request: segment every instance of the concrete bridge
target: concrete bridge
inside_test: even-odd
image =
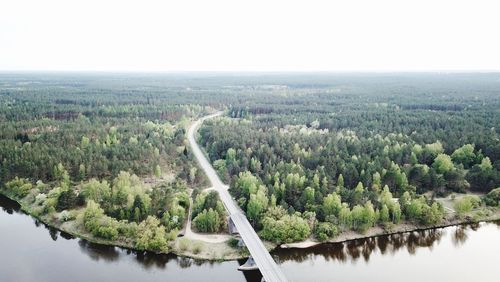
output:
[[[204,120],[220,116],[222,112],[206,116],[196,121],[188,130],[188,138],[191,148],[201,167],[205,172],[215,190],[219,193],[221,199],[230,217],[251,255],[250,261],[254,261],[266,282],[282,282],[287,280],[284,274],[269,253],[242,211],[237,205],[228,192],[228,186],[224,185],[211,165],[199,147],[194,136],[197,130]]]

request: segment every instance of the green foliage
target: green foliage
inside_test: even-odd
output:
[[[59,215],[59,220],[63,222],[69,221],[75,219],[75,215],[73,213],[66,210],[63,210]]]
[[[341,207],[341,198],[336,193],[332,193],[323,198],[323,202],[322,207],[325,217],[332,216],[338,217]]]
[[[462,164],[465,168],[469,168],[474,164],[476,160],[476,156],[474,152],[474,145],[468,144],[466,144],[461,147],[455,150],[451,156],[452,160],[456,163]]]
[[[81,78],[72,79],[73,86],[64,89],[58,86],[68,83],[64,77],[53,77],[47,80],[33,77],[40,86],[27,88],[21,92],[6,90],[0,85],[0,112],[2,117],[0,124],[0,172],[0,182],[4,183],[17,176],[47,182],[58,181],[61,188],[68,188],[68,179],[83,181],[93,178],[101,179],[114,177],[121,171],[127,171],[140,176],[148,176],[154,172],[157,173],[156,165],[160,163],[176,169],[176,173],[193,164],[193,159],[176,150],[179,145],[183,145],[185,130],[181,124],[182,120],[196,116],[204,111],[203,107],[187,103],[174,103],[164,92],[152,102],[151,93],[146,95],[140,91],[133,90],[133,94],[121,87],[115,88],[113,83],[101,81],[100,91],[92,87],[91,79],[86,83],[74,82]],[[18,78],[9,78],[15,85]]]
[[[450,191],[462,193],[466,192],[467,189],[469,189],[470,185],[466,180],[465,177],[465,171],[463,170],[457,169],[453,169],[445,173],[444,178],[446,181],[446,188]]]
[[[384,204],[382,207],[382,210],[381,208],[379,216],[379,220],[381,223],[385,223],[390,221],[389,209],[388,209],[387,205]]]
[[[441,204],[435,202],[429,205],[426,200],[423,196],[415,199],[411,199],[407,197],[402,201],[400,201],[403,208],[403,212],[407,220],[415,221],[421,224],[426,225],[436,224],[442,221],[444,214],[444,209]]]
[[[379,196],[379,202],[381,206],[380,212],[380,216],[379,220],[382,222],[386,222],[391,221],[394,223],[399,223],[402,213],[401,208],[399,203],[394,201],[394,198],[387,185],[383,189]],[[405,192],[402,197],[402,201],[406,201],[410,197],[408,192]]]
[[[125,220],[122,220],[118,222],[118,231],[119,235],[126,237],[124,238],[135,240],[135,238],[137,235],[138,229],[138,225],[134,222],[129,222]]]
[[[351,228],[352,226],[352,213],[347,203],[342,203],[342,206],[339,212],[339,222],[340,226],[344,229]]]
[[[433,164],[433,168],[437,171],[435,172],[442,174],[452,170],[454,167],[451,157],[445,154],[439,154],[435,159]]]
[[[389,169],[385,171],[383,178],[384,182],[388,187],[393,188],[394,193],[400,194],[407,190],[408,186],[408,180],[405,172],[401,170],[400,166],[397,164],[393,162],[391,162]]]
[[[401,208],[399,203],[395,203],[391,208],[390,210],[392,222],[395,223],[399,223],[401,219],[402,215],[402,213]]]
[[[251,172],[247,171],[240,173],[234,185],[231,186],[231,191],[235,194],[236,198],[238,198],[242,197],[246,199],[250,198],[250,194],[252,194],[256,193],[259,185],[259,181],[258,180]]]
[[[82,184],[81,192],[87,200],[91,200],[97,203],[101,203],[105,201],[110,201],[111,195],[111,190],[110,186],[106,180],[100,182],[96,179],[92,179],[87,182]]]
[[[78,197],[78,196],[74,190],[70,189],[61,192],[58,197],[56,207],[55,206],[56,211],[60,211],[65,210],[72,209],[80,205],[83,205],[83,199]]]
[[[211,191],[207,193],[201,193],[197,195],[194,201],[192,210],[193,222],[194,226],[198,231],[203,232],[217,232],[221,231],[224,227],[226,222],[226,214],[225,209],[221,201],[220,201],[218,193],[215,191]]]
[[[14,178],[14,179],[10,181],[5,184],[6,189],[9,193],[13,193],[16,197],[21,198],[23,198],[28,195],[28,194],[33,187],[33,186],[28,180],[17,177]]]
[[[381,186],[381,176],[379,172],[375,172],[372,177],[372,188],[373,190],[378,192],[380,190]]]
[[[441,222],[443,218],[444,212],[444,210],[441,204],[434,202],[431,206],[427,205],[423,205],[422,208],[420,222],[425,225],[428,225],[437,224]]]
[[[436,196],[469,190],[487,193],[500,186],[498,132],[500,102],[495,81],[486,75],[468,75],[450,76],[445,80],[435,75],[422,75],[417,79],[381,76],[371,78],[342,76],[266,77],[243,77],[237,82],[224,78],[147,78],[91,76],[68,80],[63,77],[30,75],[29,80],[34,82],[20,87],[10,87],[26,82],[26,76],[1,76],[8,87],[0,86],[0,183],[5,183],[5,192],[30,201],[45,213],[73,207],[75,194],[95,203],[103,212],[95,226],[111,226],[95,233],[107,237],[113,237],[113,219],[118,220],[118,236],[135,236],[137,226],[149,216],[155,216],[171,237],[183,225],[189,204],[186,184],[197,186],[204,180],[185,144],[186,126],[190,120],[222,105],[227,105],[229,116],[207,121],[200,130],[201,140],[218,173],[230,184],[230,191],[257,228],[263,227],[264,217],[276,220],[299,212],[311,230],[324,223],[332,224],[341,230],[370,228],[373,220],[399,222],[402,218],[423,224],[441,220],[442,207],[418,196],[428,192]],[[195,199],[194,217],[203,212],[216,211],[221,221],[225,219],[223,206],[211,195]],[[175,174],[176,182],[150,188],[142,184],[142,177],[158,176],[158,164]],[[270,90],[262,85],[278,81],[287,88]],[[188,91],[179,86],[185,82],[192,86]],[[338,85],[352,85],[337,93]],[[37,180],[47,183],[34,186],[29,182]],[[484,197],[494,203],[496,194]],[[442,95],[443,89],[455,95]],[[391,198],[400,197],[399,204]],[[312,89],[307,85],[322,85]],[[99,82],[99,89],[92,86]]]
[[[492,170],[493,168],[492,164],[491,163],[491,159],[490,161],[489,157],[484,157],[486,158],[483,158],[480,165],[478,166],[483,170]]]
[[[440,141],[436,141],[436,142],[430,144],[426,144],[422,152],[421,151],[421,155],[423,155],[423,161],[427,163],[429,162],[429,159],[434,160],[438,155],[443,153],[444,151],[444,149],[442,144]]]
[[[194,218],[193,223],[196,229],[197,230],[201,232],[208,232],[212,233],[214,232],[218,232],[222,229],[224,224],[224,220],[221,219],[218,212],[210,208],[208,211],[205,209]]]
[[[476,208],[480,206],[481,200],[478,196],[472,195],[467,195],[457,200],[454,204],[454,208],[458,215],[462,216],[463,215],[472,211],[472,209]]]
[[[389,207],[394,204],[393,197],[393,196],[389,189],[389,188],[386,184],[383,188],[382,193],[381,191],[379,198],[379,203],[380,201],[381,205],[385,205],[388,207]]]
[[[264,239],[278,243],[288,243],[303,240],[310,236],[311,230],[306,220],[296,214],[290,215],[286,214],[283,209],[278,207],[273,209],[272,213],[267,213],[262,221],[263,228],[260,234]]]
[[[69,188],[70,182],[70,178],[68,172],[61,163],[60,163],[55,166],[54,167],[53,171],[54,179],[57,181],[59,181],[61,187],[65,189],[68,188]]]
[[[113,240],[117,239],[118,233],[118,223],[116,220],[104,215],[104,211],[100,208],[98,204],[90,200],[87,204],[84,214],[83,219],[84,226],[87,231],[91,232],[94,236],[106,239]]]
[[[260,224],[260,222],[262,215],[267,208],[269,203],[269,201],[266,194],[267,194],[266,190],[264,186],[260,186],[257,192],[253,194],[250,195],[250,199],[247,205],[247,216],[250,220],[253,225]]]
[[[203,246],[201,242],[199,241],[195,241],[192,246],[192,250],[194,254],[197,254],[201,252],[203,248]]]
[[[304,190],[303,196],[305,204],[306,207],[310,207],[314,206],[315,202],[315,190],[311,187],[306,187]],[[318,180],[317,178],[313,180],[313,183],[317,181],[318,184],[314,184],[318,187],[319,187],[319,178]]]
[[[219,159],[213,162],[213,166],[216,171],[221,178],[226,178],[227,170],[226,165],[226,161],[222,159]]]
[[[182,182],[176,182],[174,183],[163,183],[154,187],[145,195],[141,195],[141,201],[133,201],[135,202],[134,206],[139,208],[142,217],[144,218],[150,215],[156,216],[157,218],[161,218],[162,224],[166,227],[166,231],[169,232],[176,229],[181,229],[187,215],[187,210],[189,207],[189,196],[187,192],[185,184]]]
[[[337,179],[337,186],[340,187],[344,187],[344,178],[342,174],[339,174],[338,178]]]
[[[179,238],[179,249],[182,251],[186,251],[188,248],[190,243],[189,239],[185,238],[181,238],[180,240]]]
[[[351,213],[352,221],[352,227],[356,230],[361,232],[365,232],[369,228],[373,226],[377,220],[376,214],[372,204],[368,201],[364,206],[357,205],[353,208]]]
[[[164,227],[160,225],[160,221],[156,218],[152,216],[148,216],[145,220],[138,225],[137,234],[135,244],[136,248],[140,250],[151,250],[159,252],[165,252],[168,250],[167,239],[167,235]]]
[[[314,236],[320,241],[324,241],[337,235],[338,231],[337,227],[333,224],[328,222],[323,222],[316,224],[316,225],[314,229]]]
[[[500,174],[497,170],[492,168],[490,161],[486,158],[484,158],[480,165],[475,165],[467,172],[466,179],[470,185],[471,190],[483,192],[489,192],[500,184]]]
[[[500,206],[500,188],[498,188],[491,190],[483,199],[484,203],[489,206]]]
[[[426,200],[422,197],[419,198],[411,201],[410,202],[406,207],[405,205],[405,215],[406,215],[408,219],[420,219],[422,215],[422,210],[425,205],[426,205],[425,201]]]
[[[156,165],[154,169],[154,175],[158,178],[160,178],[162,173],[161,170],[160,166],[158,165]]]

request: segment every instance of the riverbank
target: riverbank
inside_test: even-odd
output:
[[[474,223],[496,221],[500,220],[500,212],[497,208],[491,215],[482,217],[475,217],[466,216],[463,218],[446,218],[442,223],[434,225],[418,225],[406,222],[387,228],[376,226],[369,229],[364,233],[359,233],[351,230],[340,233],[338,236],[321,242],[311,239],[300,242],[290,243],[281,245],[280,248],[292,248],[303,249],[312,247],[326,243],[337,243],[380,236],[427,230]]]
[[[169,249],[167,252],[147,251],[157,254],[171,254],[198,259],[217,261],[235,260],[248,257],[248,253],[240,248],[230,247],[229,240],[215,243],[180,237],[178,237],[174,240],[169,242]],[[57,218],[58,213],[54,213],[45,215],[38,215],[29,204],[22,200],[19,200],[4,191],[0,191],[0,194],[13,201],[19,205],[21,211],[50,227],[87,241],[92,243],[110,246],[114,246],[136,251],[138,251],[134,245],[132,239],[126,240],[109,240],[98,238],[94,236],[83,228],[83,224],[80,220],[79,214],[82,214],[84,209],[74,210],[76,214],[75,219],[64,222],[60,222]],[[269,249],[273,249],[275,245],[266,244]],[[201,238],[205,235],[197,234]],[[209,236],[213,236],[211,233]]]
[[[463,217],[459,218],[449,214],[442,223],[430,226],[417,225],[409,223],[402,223],[398,225],[387,227],[376,226],[369,229],[364,233],[360,233],[353,231],[346,231],[339,234],[335,237],[322,242],[310,238],[305,241],[285,244],[278,244],[270,242],[264,242],[267,249],[271,251],[277,248],[295,248],[304,249],[326,243],[339,243],[354,240],[379,236],[425,230],[472,223],[500,220],[500,211],[495,208],[490,208],[482,207]],[[231,238],[237,237],[227,235],[228,240],[220,242],[210,242],[210,240],[203,240],[204,236],[214,236],[211,234],[206,235],[197,233],[197,239],[178,237],[169,243],[169,252],[152,252],[158,254],[174,254],[180,256],[203,260],[216,261],[222,261],[242,259],[246,258],[249,254],[246,250],[236,247],[230,245]],[[27,214],[37,219],[48,226],[93,243],[124,248],[131,250],[136,250],[133,244],[132,240],[109,240],[97,238],[82,228],[82,224],[78,222],[78,217],[74,220],[63,222],[61,223],[54,214],[38,216],[31,208],[29,204],[17,200],[13,197],[2,192],[1,194],[19,204],[21,210]]]

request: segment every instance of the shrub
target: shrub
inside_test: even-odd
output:
[[[135,238],[137,235],[138,226],[137,223],[133,222],[129,222],[126,220],[122,220],[118,222],[118,229],[117,229],[119,234],[129,238]]]
[[[193,243],[193,253],[197,254],[200,253],[203,247],[202,243],[197,241]]]
[[[44,203],[47,198],[46,194],[41,193],[43,194],[38,194],[35,198],[35,205],[36,205],[40,206],[44,204]]]
[[[168,250],[166,234],[164,227],[160,225],[160,221],[156,217],[148,216],[144,221],[139,224],[137,233],[136,242],[136,247],[140,250],[166,251]]]
[[[420,216],[419,220],[421,224],[428,225],[440,223],[442,219],[444,214],[444,210],[442,206],[442,205],[439,204],[435,202],[430,206],[426,204],[422,205],[421,215]]]
[[[59,215],[59,220],[64,222],[69,221],[74,219],[75,217],[73,213],[66,210],[62,211]]]
[[[90,200],[87,206],[83,216],[84,226],[87,231],[91,232],[94,236],[106,239],[113,240],[117,238],[118,234],[119,223],[114,219],[104,215],[104,211],[100,208],[98,204]]]
[[[476,208],[480,205],[481,201],[479,197],[474,195],[469,195],[463,197],[457,201],[454,205],[455,211],[456,209],[457,214],[462,215],[469,212],[474,208]]]
[[[29,191],[33,188],[33,186],[28,180],[16,177],[14,179],[6,183],[5,186],[9,192],[13,193],[16,197],[23,198],[28,195]]]
[[[239,240],[235,238],[230,238],[227,242],[229,246],[233,248],[237,248],[238,246]]]
[[[489,206],[499,206],[500,204],[500,188],[497,188],[492,190],[485,196],[483,198],[484,203]]]
[[[189,244],[189,240],[186,238],[181,238],[179,241],[179,249],[182,251],[186,251],[188,248]]]
[[[56,211],[60,211],[64,210],[71,209],[77,206],[78,201],[78,197],[76,193],[72,190],[67,189],[61,192],[58,197],[56,207],[55,206]]]
[[[117,223],[116,221],[109,218],[107,218],[102,221],[101,221],[99,226],[95,229],[92,232],[93,235],[102,238],[110,240],[114,240],[117,238],[118,234],[118,228]]]
[[[324,241],[337,235],[338,231],[337,227],[333,224],[328,222],[323,222],[316,224],[316,225],[314,229],[314,234],[316,238],[320,241]]]

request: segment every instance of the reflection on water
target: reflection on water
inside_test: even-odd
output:
[[[284,249],[276,250],[273,254],[287,274],[292,276],[299,281],[307,281],[310,277],[315,281],[400,281],[403,276],[405,281],[468,281],[472,280],[481,281],[498,281],[498,274],[493,270],[500,259],[500,221],[489,223],[479,223],[416,231],[361,239],[338,243],[323,244],[307,249]]]
[[[0,259],[0,281],[67,281],[67,275],[72,275],[72,281],[208,281],[261,281],[260,271],[252,271],[243,273],[236,270],[245,260],[234,262],[211,262],[170,255],[162,255],[91,243],[50,227],[22,213],[18,204],[0,195],[0,248],[2,252]],[[443,261],[460,269],[480,270],[481,276],[477,281],[494,281],[494,267],[488,268],[486,264],[500,260],[499,251],[500,220],[494,223],[473,224],[388,235],[350,241],[342,243],[323,244],[307,249],[279,249],[271,253],[282,267],[289,278],[294,281],[363,281],[369,279],[373,281],[399,281],[400,276],[409,274],[412,269],[420,268],[427,270],[413,273],[410,278],[405,276],[407,281],[438,280],[439,275],[444,275],[440,280],[449,280],[454,272],[432,271]],[[468,281],[475,277],[469,277],[465,274],[455,273],[454,281]],[[400,273],[396,275],[388,275],[389,271],[394,271],[394,264],[399,264]],[[483,250],[491,250],[490,254]]]
[[[71,281],[203,281],[209,280],[222,281],[226,278],[232,281],[246,281],[245,276],[237,270],[238,262],[216,262],[180,257],[170,254],[156,254],[148,252],[140,252],[124,248],[95,244],[50,227],[22,212],[19,205],[5,197],[0,195],[0,248],[2,255],[0,259],[0,282],[16,281],[67,281],[68,274],[72,277]]]
[[[18,212],[20,209],[20,205],[16,202],[9,199],[2,195],[0,195],[0,205],[3,211],[8,213],[9,214],[13,214],[14,212]]]
[[[474,224],[463,225],[457,226],[455,230],[453,231],[451,239],[454,246],[458,247],[462,245],[467,241],[468,237],[468,235],[467,230],[471,230],[476,231],[479,229],[480,225],[479,223],[472,223]]]
[[[423,230],[405,233],[401,233],[353,240],[341,243],[331,243],[323,244],[307,249],[282,249],[274,252],[279,258],[280,262],[291,260],[301,262],[309,259],[313,256],[321,256],[328,260],[332,260],[344,263],[350,261],[354,261],[362,259],[366,262],[370,261],[370,257],[377,249],[383,255],[392,254],[404,248],[409,254],[415,254],[416,250],[423,247],[430,248],[442,238],[444,229],[431,229],[429,230]]]
[[[319,245],[306,249],[279,249],[273,252],[274,257],[281,263],[288,261],[303,262],[311,259],[316,256],[321,256],[328,261],[333,260],[341,263],[350,262],[354,262],[361,259],[368,263],[372,254],[381,255],[392,255],[399,251],[404,250],[410,255],[414,255],[419,248],[427,248],[432,250],[434,246],[438,244],[446,232],[451,232],[451,241],[457,247],[464,245],[468,238],[468,230],[477,231],[480,227],[480,223],[475,223],[450,227],[415,231],[353,240],[340,243],[327,243]],[[500,221],[494,223],[500,227]]]
[[[216,264],[218,263],[204,260],[199,260],[183,257],[179,257],[173,254],[157,254],[149,252],[142,252],[123,248],[92,243],[86,240],[77,238],[69,233],[63,232],[47,225],[35,218],[32,218],[34,224],[37,228],[42,227],[46,229],[52,241],[56,241],[60,238],[67,240],[72,240],[77,239],[79,248],[81,252],[89,257],[94,261],[98,261],[113,262],[118,260],[123,254],[135,256],[135,261],[140,264],[146,269],[155,268],[164,269],[169,262],[176,261],[181,268],[188,268],[194,265],[200,266],[205,264],[210,265]],[[9,214],[23,214],[18,203],[9,199],[4,196],[0,195],[0,205],[3,211],[7,212]]]

